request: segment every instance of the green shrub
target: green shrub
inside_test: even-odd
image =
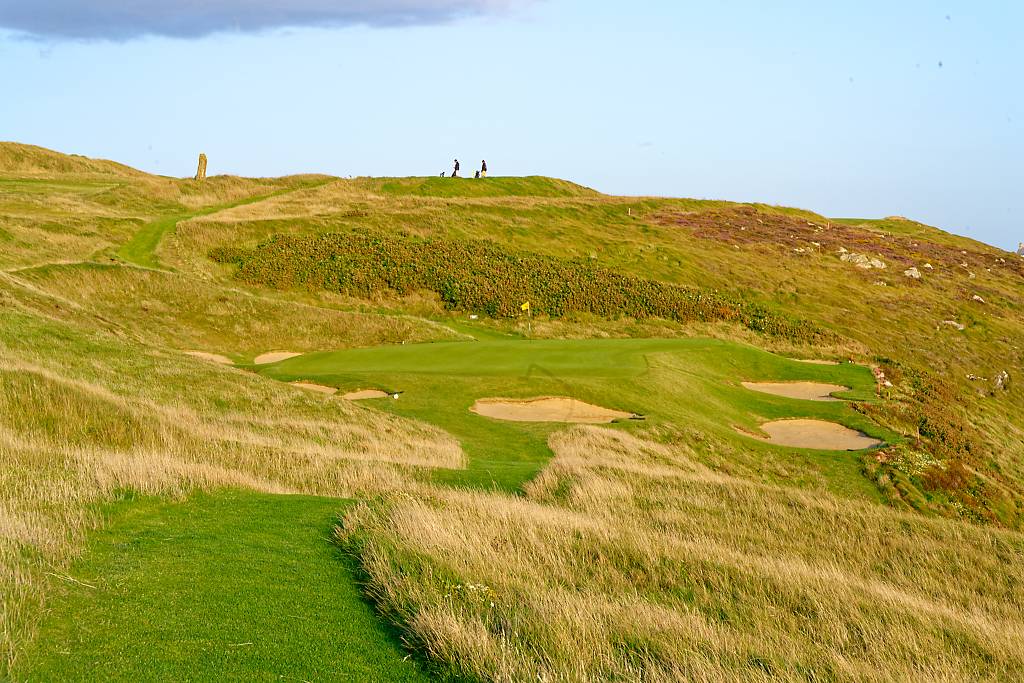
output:
[[[393,291],[401,295],[417,290],[435,291],[448,309],[479,312],[495,318],[518,316],[522,302],[529,301],[534,312],[559,317],[573,313],[588,313],[603,317],[661,318],[679,321],[731,321],[768,335],[800,341],[820,340],[825,334],[813,325],[772,310],[762,304],[747,303],[714,290],[687,287],[623,275],[598,266],[588,260],[571,260],[526,253],[510,253],[487,241],[414,238],[404,235],[362,230],[344,234],[278,235],[252,249],[220,248],[210,251],[210,257],[219,262],[239,264],[237,277],[246,282],[282,289],[300,287],[321,288],[363,298],[380,291]]]

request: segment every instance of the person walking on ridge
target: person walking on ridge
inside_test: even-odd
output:
[[[486,160],[482,160],[482,166],[480,172],[480,177],[485,178],[487,177],[487,165]]]
[[[454,168],[451,177],[454,178],[458,177],[458,175],[460,168],[460,164],[457,158],[454,161]]]

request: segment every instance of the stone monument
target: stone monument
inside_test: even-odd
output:
[[[200,181],[206,179],[207,163],[207,158],[205,153],[200,153],[198,163],[198,167],[195,179]]]

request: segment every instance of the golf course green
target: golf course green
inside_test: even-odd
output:
[[[872,402],[876,382],[868,368],[852,364],[816,365],[793,361],[746,345],[711,339],[524,340],[511,337],[470,342],[415,344],[311,353],[253,368],[262,375],[288,382],[306,380],[342,390],[379,389],[399,397],[370,400],[365,405],[440,426],[460,440],[469,460],[465,471],[436,471],[435,476],[448,483],[515,490],[537,473],[550,457],[546,439],[560,424],[509,422],[474,415],[469,409],[477,399],[498,397],[516,399],[550,396],[566,397],[644,417],[643,421],[618,421],[614,428],[635,430],[660,425],[693,425],[731,441],[743,439],[750,448],[774,449],[736,431],[757,434],[761,422],[789,418],[813,418],[838,423],[891,443],[899,438],[851,409],[845,401],[815,402],[768,395],[743,388],[742,381],[814,381],[851,387],[838,397]],[[825,467],[847,467],[850,481],[859,482],[857,458],[847,453],[834,453]]]

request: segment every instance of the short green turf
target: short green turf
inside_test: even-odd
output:
[[[54,576],[47,611],[39,633],[20,658],[14,680],[39,681],[428,681],[422,667],[406,655],[398,640],[362,598],[354,576],[355,562],[331,542],[332,525],[347,501],[301,496],[278,496],[238,491],[210,494],[197,494],[184,501],[126,499],[108,508],[109,524],[92,536],[86,554],[65,573]]]
[[[892,443],[900,437],[876,426],[844,402],[817,402],[788,399],[750,391],[739,385],[743,381],[809,380],[852,387],[843,397],[874,401],[874,378],[866,367],[848,364],[834,366],[799,363],[742,344],[705,339],[490,340],[391,346],[312,353],[255,369],[262,374],[285,381],[306,379],[345,390],[371,388],[400,393],[399,398],[369,400],[365,404],[437,425],[459,438],[470,461],[465,471],[440,471],[435,476],[448,483],[516,490],[539,471],[551,456],[545,441],[562,424],[505,422],[475,415],[469,410],[476,399],[492,397],[524,398],[553,395],[570,397],[645,416],[643,423],[627,420],[615,428],[638,429],[657,424],[694,425],[732,441],[743,440],[747,447],[773,453],[800,451],[770,446],[736,433],[736,426],[754,432],[763,421],[793,417],[828,419]],[[800,454],[815,467],[828,470],[838,489],[875,498],[874,488],[861,476],[857,454],[806,450]]]

